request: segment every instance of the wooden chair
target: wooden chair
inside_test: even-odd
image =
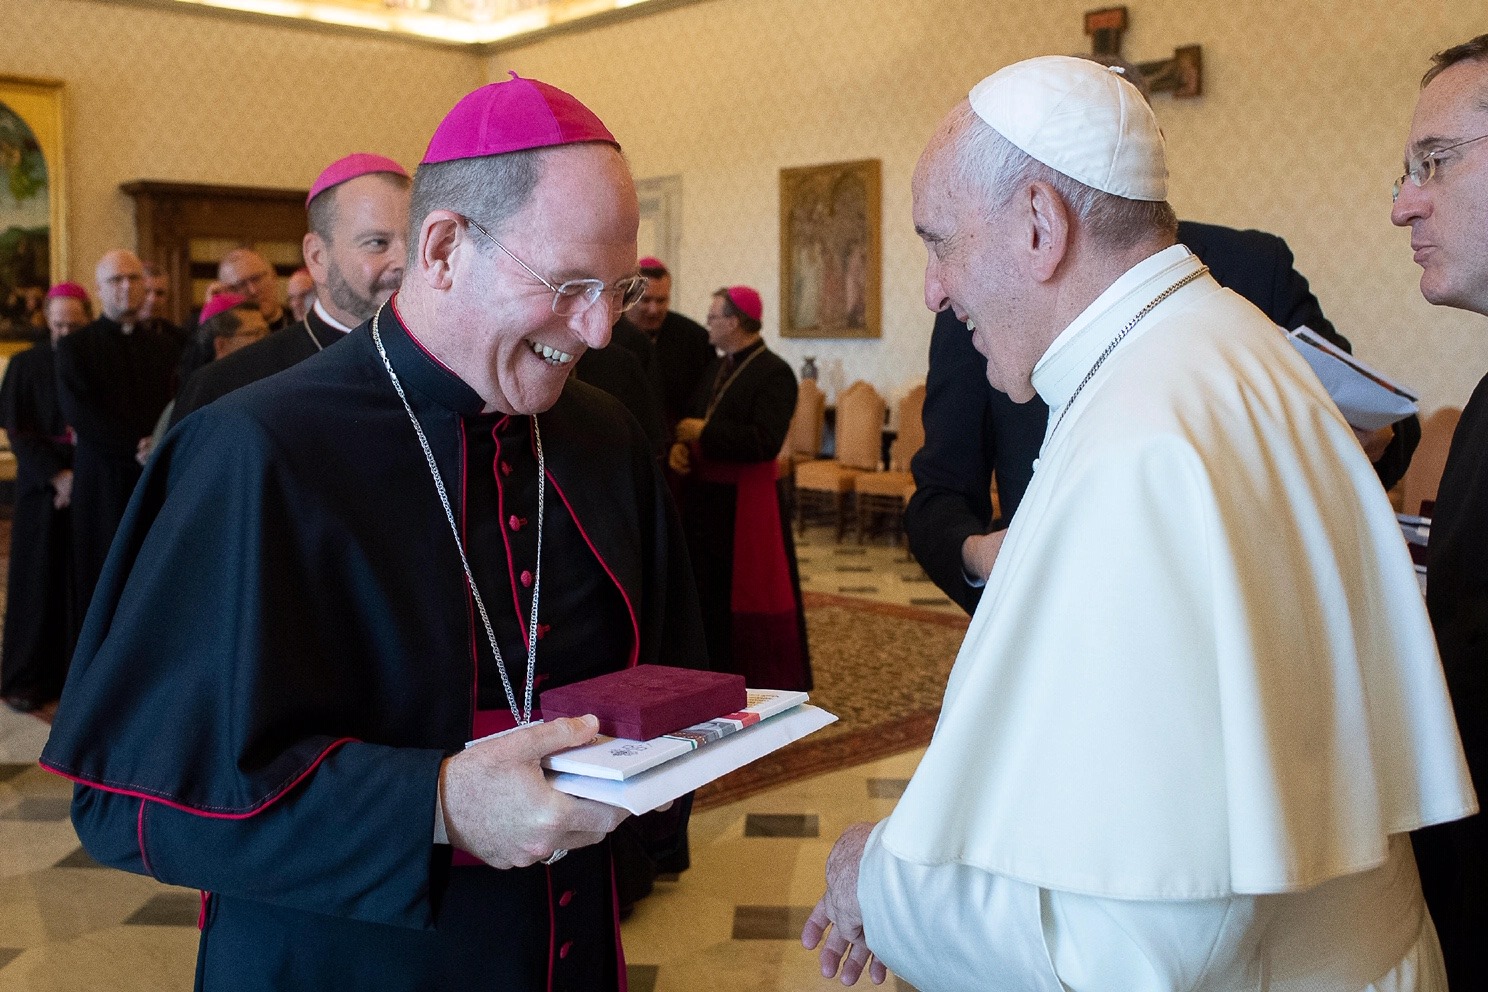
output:
[[[869,383],[858,380],[840,394],[837,403],[836,434],[836,458],[803,462],[796,466],[795,505],[798,534],[804,534],[808,517],[830,514],[836,522],[836,540],[840,542],[846,530],[848,500],[853,490],[853,478],[859,474],[875,470],[880,463],[885,408],[885,401]]]
[[[796,465],[820,458],[825,416],[825,397],[813,379],[800,382],[797,403],[786,438],[778,457],[777,478],[793,477]]]
[[[922,384],[910,390],[898,405],[898,434],[890,449],[890,464],[887,471],[861,474],[854,479],[854,498],[856,509],[856,532],[858,543],[862,543],[869,524],[879,518],[886,519],[894,545],[898,545],[903,532],[903,516],[909,500],[915,490],[914,480],[909,470],[910,459],[924,444],[922,413],[926,387]]]
[[[1420,514],[1423,502],[1434,502],[1452,439],[1462,412],[1457,407],[1442,407],[1422,420],[1422,438],[1398,487],[1401,495],[1397,508],[1410,515]]]

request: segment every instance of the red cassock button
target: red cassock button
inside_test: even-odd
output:
[[[566,959],[570,952],[573,946],[573,941],[570,940],[563,943],[558,951],[560,959]]]
[[[560,907],[565,907],[569,905],[575,893],[573,890],[568,890],[561,895],[558,901]]]
[[[533,577],[532,572],[528,570],[524,570],[520,573],[519,580],[523,587],[530,587],[532,583]]]
[[[515,532],[521,529],[525,522],[523,519],[515,515],[510,515],[508,523],[509,529]]]
[[[551,626],[547,624],[543,624],[539,623],[537,630],[537,635],[539,640],[544,638],[551,628]]]
[[[503,475],[510,475],[512,468],[509,462],[503,460],[500,463],[500,469]]]

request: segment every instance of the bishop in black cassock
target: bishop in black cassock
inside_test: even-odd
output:
[[[60,694],[72,645],[72,583],[70,494],[74,441],[58,405],[53,337],[60,338],[53,315],[70,306],[80,322],[85,319],[81,302],[49,295],[46,306],[53,335],[11,358],[0,386],[0,417],[17,460],[3,646],[0,656],[0,696],[24,711],[53,700]]]

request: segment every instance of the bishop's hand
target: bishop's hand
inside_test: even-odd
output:
[[[858,898],[858,874],[863,855],[873,824],[860,823],[847,828],[834,846],[826,865],[827,889],[805,924],[802,935],[803,945],[809,950],[822,946],[819,956],[822,977],[839,977],[843,985],[854,985],[866,968],[873,984],[881,984],[887,979],[887,970],[866,945],[861,909]]]
[[[448,842],[496,868],[524,867],[542,861],[557,851],[575,849],[598,843],[629,815],[624,809],[563,794],[552,788],[545,780],[540,760],[549,753],[589,743],[597,734],[598,722],[593,716],[559,719],[522,728],[471,747],[442,762],[440,793]]]

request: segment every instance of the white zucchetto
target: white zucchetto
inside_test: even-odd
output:
[[[1167,172],[1163,139],[1156,117],[1135,86],[1120,71],[1079,57],[1044,56],[1015,63],[980,81],[968,94],[972,110],[989,126],[1034,159],[1079,182],[1114,195],[1141,201],[1167,200]]]

